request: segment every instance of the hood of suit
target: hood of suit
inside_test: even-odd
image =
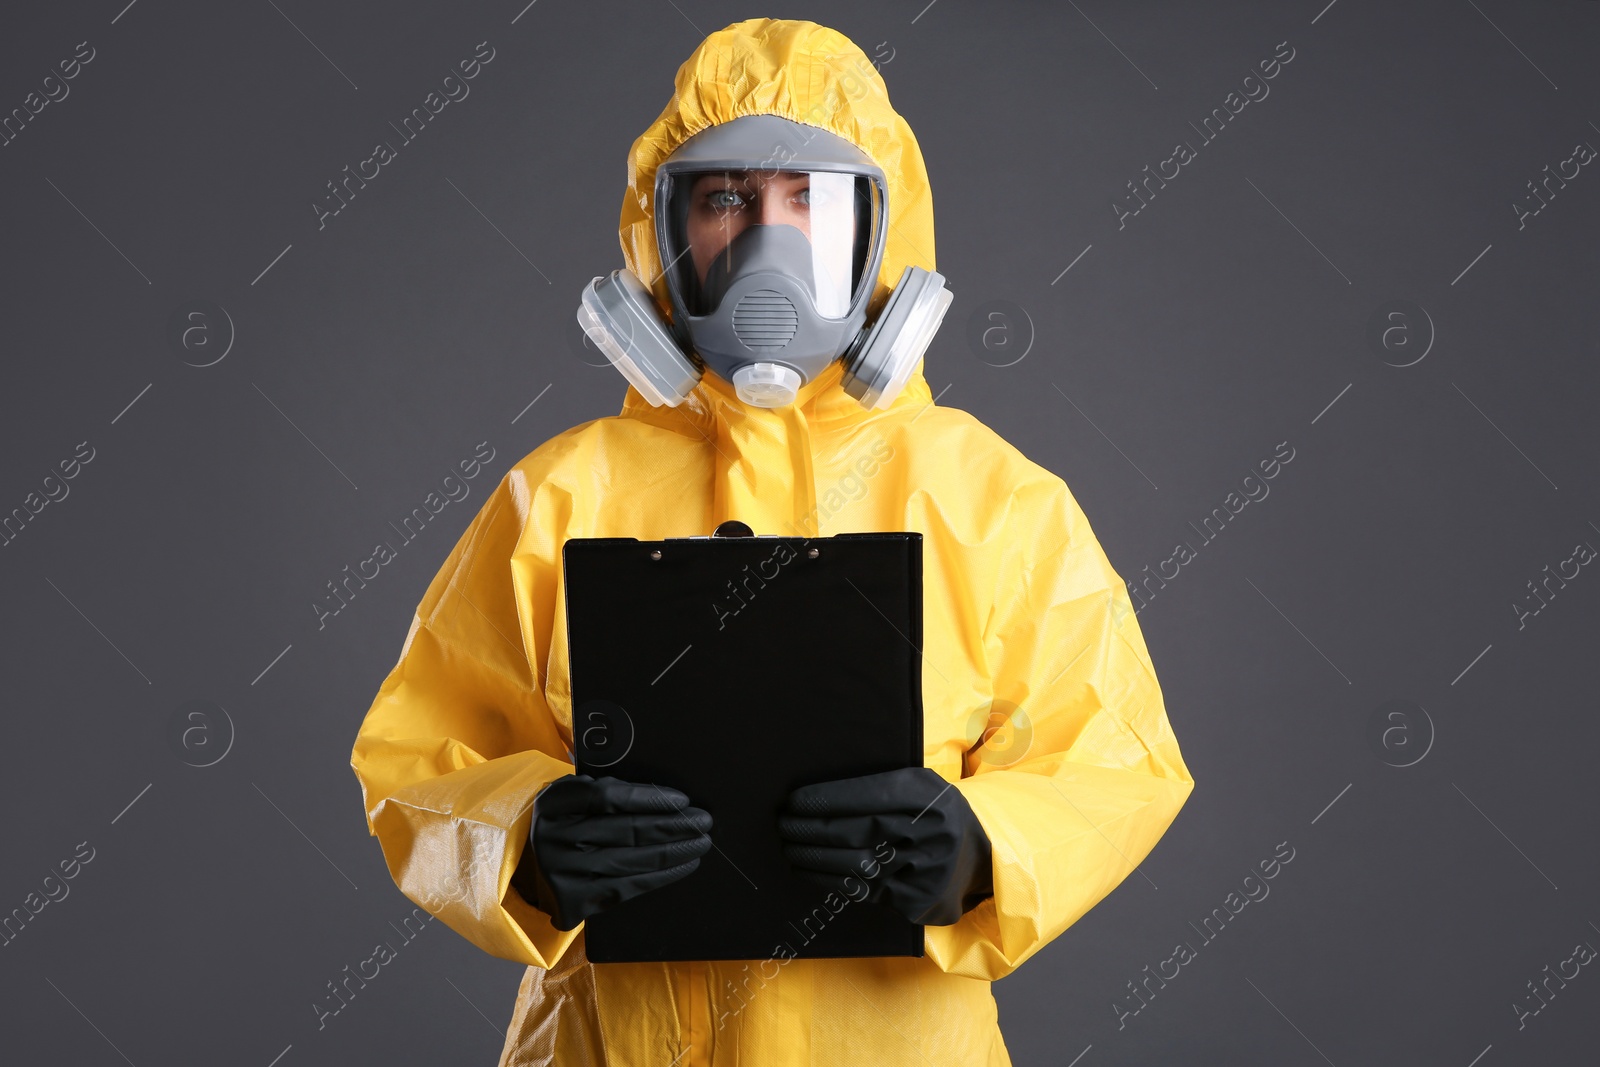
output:
[[[882,76],[861,48],[839,32],[807,21],[756,19],[736,23],[709,35],[679,68],[672,97],[655,121],[635,140],[628,155],[628,186],[622,202],[619,233],[626,265],[648,285],[664,317],[673,317],[657,245],[654,192],[657,167],[681,144],[704,129],[747,115],[775,115],[823,129],[848,140],[867,153],[885,172],[888,194],[888,228],[885,251],[869,306],[869,321],[880,311],[907,265],[936,270],[931,192],[920,148],[908,124],[891,106]],[[870,414],[841,388],[842,365],[837,361],[801,389],[793,407],[801,417],[850,418],[852,408],[863,421]],[[691,417],[739,415],[742,419],[762,410],[739,401],[731,385],[708,371],[684,405]],[[891,409],[904,404],[926,405],[930,399],[920,363]],[[623,414],[650,407],[630,384]]]

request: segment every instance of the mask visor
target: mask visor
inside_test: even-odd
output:
[[[715,310],[729,281],[751,272],[778,270],[795,280],[811,295],[817,314],[828,319],[845,320],[869,294],[864,274],[882,214],[882,187],[872,176],[839,171],[768,169],[675,171],[666,180],[664,203],[668,222],[665,245],[668,278],[691,315],[704,316]],[[736,245],[734,240],[754,226],[789,226],[799,231],[806,243],[788,240],[780,244],[796,252],[776,263],[767,258],[741,263],[741,249],[753,247],[749,240]]]

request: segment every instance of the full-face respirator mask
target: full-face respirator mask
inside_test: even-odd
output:
[[[584,287],[577,316],[587,335],[650,404],[676,406],[690,394],[707,368],[733,385],[740,399],[757,407],[780,407],[792,403],[801,387],[840,359],[843,389],[869,409],[884,409],[903,388],[938,328],[952,298],[941,274],[908,266],[879,314],[869,323],[866,316],[885,250],[888,210],[885,174],[862,149],[830,132],[774,115],[752,115],[710,127],[686,141],[657,168],[654,197],[657,244],[673,312],[670,324],[661,315],[648,287],[625,267]]]

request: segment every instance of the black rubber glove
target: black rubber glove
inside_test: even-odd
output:
[[[842,892],[848,875],[868,885],[867,900],[885,903],[914,923],[948,926],[993,893],[991,846],[988,837],[961,792],[928,767],[906,769],[804,786],[792,792],[777,824],[786,857],[800,876]]]
[[[529,840],[510,882],[526,902],[551,916],[555,929],[569,930],[596,913],[691,874],[711,845],[712,818],[705,810],[688,806],[688,797],[676,789],[579,774],[563,776],[546,787],[535,800]]]

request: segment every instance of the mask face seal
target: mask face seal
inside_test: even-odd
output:
[[[673,310],[673,323],[663,322],[646,287],[626,269],[586,286],[578,316],[587,334],[650,403],[676,405],[687,396],[706,367],[733,385],[741,401],[774,408],[792,403],[799,388],[841,358],[845,390],[869,408],[887,407],[919,362],[951,299],[941,275],[911,266],[869,330],[866,312],[884,256],[888,204],[884,174],[862,150],[835,134],[773,115],[742,116],[692,136],[657,168],[654,203],[658,249]]]

